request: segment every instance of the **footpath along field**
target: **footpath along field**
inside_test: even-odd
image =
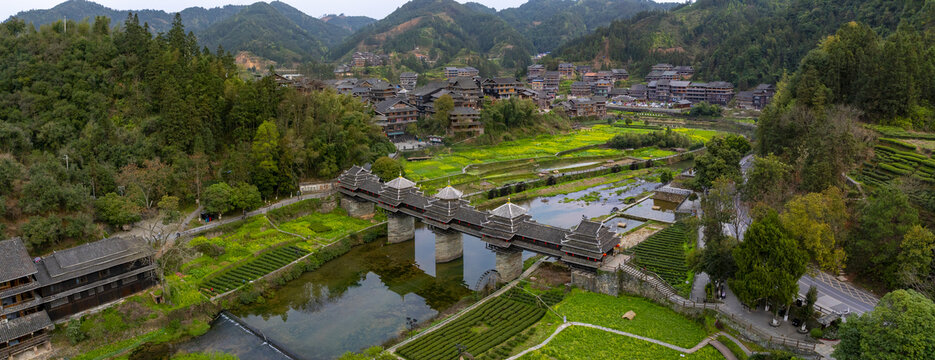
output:
[[[647,133],[659,130],[642,127],[621,127],[602,124],[565,134],[546,135],[504,142],[496,145],[484,146],[456,146],[451,148],[449,153],[440,154],[429,160],[409,162],[405,164],[408,177],[416,181],[420,181],[458,174],[468,165],[513,160],[537,158],[556,158],[555,153],[604,143],[616,135],[627,133]],[[673,131],[687,135],[694,141],[706,141],[718,133],[713,130],[674,128]],[[623,154],[622,151],[610,149],[590,149],[565,155],[561,158],[574,158]],[[664,156],[672,153],[663,150],[651,149],[634,155],[639,157],[652,156]]]
[[[566,317],[569,322],[587,323],[650,338],[685,348],[692,348],[717,329],[707,329],[700,323],[685,317],[669,309],[642,298],[626,296],[617,297],[575,289],[554,307],[555,311]],[[705,360],[724,359],[714,347],[706,346],[694,353],[686,354],[649,342],[592,328],[573,326],[565,329],[543,348],[526,354],[520,359],[690,359]],[[628,311],[633,311],[636,315],[633,320],[627,320],[620,317]]]

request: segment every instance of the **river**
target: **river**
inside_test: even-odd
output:
[[[430,229],[416,220],[415,240],[390,245],[380,240],[357,247],[313,272],[306,273],[275,291],[274,295],[260,303],[234,312],[235,317],[222,316],[213,323],[209,333],[180,345],[183,351],[225,352],[247,359],[281,359],[288,358],[268,344],[263,337],[297,358],[313,360],[333,359],[348,351],[355,351],[381,344],[407,331],[407,319],[414,319],[419,323],[429,321],[463,298],[469,296],[483,274],[495,266],[495,255],[476,237],[463,235],[463,257],[448,263],[436,264],[434,260],[434,235]],[[577,224],[583,215],[590,218],[605,215],[622,206],[624,199],[654,189],[659,183],[636,180],[624,185],[602,185],[573,193],[522,201],[517,204],[528,209],[534,220],[551,225],[569,228]],[[628,228],[639,225],[639,221],[614,219],[612,225],[625,220]],[[260,336],[253,335],[247,328],[254,329]],[[526,251],[524,259],[535,255]],[[238,318],[246,327],[237,323]]]

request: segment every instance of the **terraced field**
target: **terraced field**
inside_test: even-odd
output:
[[[433,332],[399,348],[398,353],[405,358],[410,360],[433,359],[457,359],[459,354],[458,345],[471,354],[476,354],[478,359],[485,358],[505,358],[511,349],[499,345],[510,339],[541,319],[547,310],[535,297],[518,289],[514,289],[499,297],[491,300],[454,321]],[[561,293],[549,293],[542,296],[543,300],[550,306],[562,300]]]
[[[219,294],[226,292],[269,273],[286,265],[300,258],[309,252],[295,246],[284,246],[263,253],[254,259],[244,263],[229,270],[220,275],[209,279],[203,282],[201,287],[201,291],[210,297]]]
[[[631,249],[634,256],[634,264],[640,267],[658,274],[668,284],[676,288],[683,288],[689,275],[689,270],[686,264],[686,246],[689,242],[685,225],[677,224],[654,234],[636,246]]]
[[[935,160],[915,152],[906,150],[900,150],[890,146],[878,145],[875,148],[875,159],[871,162],[865,162],[858,176],[859,180],[870,185],[879,186],[901,176],[908,176],[923,181],[935,184]],[[899,147],[900,142],[894,141],[886,144]]]

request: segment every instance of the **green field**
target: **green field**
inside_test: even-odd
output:
[[[278,224],[281,229],[306,236],[309,240],[282,233],[273,228],[265,216],[255,216],[247,219],[237,228],[215,237],[198,236],[183,246],[186,252],[196,255],[183,265],[179,273],[167,274],[166,279],[172,289],[173,302],[177,304],[192,304],[201,301],[200,289],[215,287],[217,293],[243,282],[255,279],[305,254],[372,225],[371,221],[348,217],[343,209],[338,208],[329,213],[312,212],[311,214]],[[278,250],[281,254],[264,254],[258,258],[254,255],[277,245],[288,245],[294,251]],[[224,275],[213,284],[201,284],[206,279],[218,277],[218,271],[225,271]]]
[[[542,318],[547,309],[532,296],[518,289],[513,289],[505,294],[491,300],[435,331],[399,348],[398,353],[405,358],[410,360],[431,359],[456,359],[458,355],[457,346],[461,344],[467,352],[486,358],[502,358],[504,354],[508,354],[510,350],[499,346],[494,354],[483,354],[519,334]],[[549,296],[542,296],[550,301],[555,302],[562,300],[559,292]]]
[[[636,246],[631,249],[634,255],[634,264],[653,272],[661,277],[667,283],[675,288],[684,290],[686,280],[692,276],[686,264],[686,254],[687,248],[690,243],[684,225],[676,224],[654,234]]]
[[[564,300],[554,307],[557,312],[567,317],[568,321],[582,322],[606,327],[651,338],[686,348],[692,347],[709,335],[705,330],[702,325],[679,314],[674,311],[641,298],[625,296],[617,297],[574,289]],[[622,315],[631,310],[637,314],[633,320],[622,319]]]
[[[543,348],[525,355],[521,359],[525,360],[576,359],[640,359],[679,359],[708,360],[725,359],[717,350],[710,346],[706,346],[691,354],[685,354],[659,345],[636,339],[591,328],[573,326],[564,330]],[[658,326],[670,326],[664,323],[659,323]]]
[[[446,153],[440,154],[429,160],[409,162],[405,164],[407,176],[416,181],[420,181],[458,174],[468,165],[534,158],[556,158],[555,154],[559,152],[604,143],[616,135],[630,132],[639,133],[647,133],[655,130],[648,128],[609,126],[604,124],[566,134],[545,135],[500,143],[496,145],[484,146],[455,146]],[[561,158],[573,158],[595,156],[629,156],[625,152],[611,149],[590,149],[565,155]],[[675,128],[674,131],[687,135],[694,141],[706,141],[718,133],[713,130]],[[672,152],[654,149],[632,155],[637,157],[670,155]]]
[[[203,282],[201,290],[209,296],[220,294],[238,287],[280,268],[300,258],[309,252],[294,246],[283,246],[265,252],[257,256],[253,259],[232,268],[220,275]]]

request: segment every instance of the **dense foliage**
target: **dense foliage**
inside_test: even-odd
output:
[[[775,83],[785,71],[793,69],[805,55],[823,37],[832,33],[842,24],[854,20],[869,24],[873,28],[885,33],[894,31],[901,20],[913,25],[932,27],[935,16],[935,7],[931,2],[906,0],[899,1],[873,0],[842,2],[832,2],[821,0],[758,0],[752,1],[730,0],[701,0],[668,12],[644,13],[627,20],[615,21],[608,27],[599,29],[592,34],[567,43],[554,52],[565,60],[584,61],[603,61],[604,57],[617,63],[626,64],[633,74],[642,75],[649,71],[649,65],[660,62],[695,65],[697,79],[731,81],[743,88],[748,88],[762,82]]]
[[[888,294],[882,298],[873,311],[866,313],[855,319],[849,318],[847,322],[842,324],[839,333],[842,340],[832,355],[837,359],[845,360],[862,359],[928,359],[935,351],[935,303],[914,291],[898,290]]]
[[[745,234],[745,239],[733,251],[737,269],[733,279],[729,281],[730,287],[743,303],[753,305],[765,300],[771,302],[776,310],[781,304],[791,304],[797,293],[798,288],[797,281],[805,272],[808,255],[788,234],[775,211],[770,208],[751,223]]]
[[[380,130],[370,123],[371,111],[357,99],[328,92],[302,94],[279,86],[270,78],[242,81],[231,56],[225,52],[214,53],[196,48],[197,39],[185,31],[178,17],[170,31],[154,37],[138,21],[138,16],[129,16],[122,28],[111,28],[108,18],[97,18],[93,23],[69,21],[67,34],[62,21],[33,30],[21,21],[11,20],[0,26],[0,60],[5,64],[0,73],[0,184],[10,184],[1,190],[7,235],[23,235],[33,250],[41,251],[63,240],[84,240],[100,236],[100,229],[93,225],[94,199],[114,192],[97,206],[99,218],[115,225],[133,220],[107,215],[107,210],[134,208],[115,196],[125,197],[141,209],[151,209],[166,194],[178,197],[184,203],[193,203],[213,181],[254,184],[265,198],[293,191],[299,178],[332,177],[350,164],[369,162],[393,149]],[[31,217],[27,223],[15,225],[23,217]]]
[[[614,136],[607,144],[609,147],[617,149],[633,149],[651,146],[655,146],[661,148],[687,148],[691,146],[691,139],[686,135],[674,132],[670,127],[663,131],[655,131],[648,133],[627,133]]]

